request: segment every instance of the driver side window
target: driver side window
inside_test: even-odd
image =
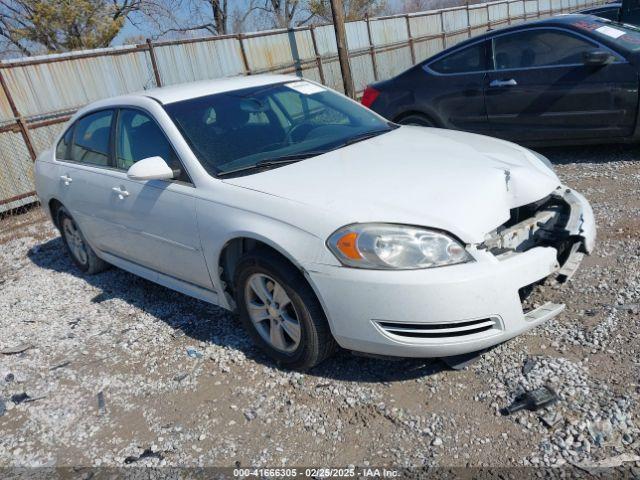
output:
[[[515,69],[567,65],[582,65],[584,54],[593,50],[597,45],[567,32],[551,29],[534,29],[521,32],[498,36],[493,39],[493,57],[496,70]]]
[[[136,162],[149,157],[158,156],[162,157],[174,172],[179,172],[175,180],[191,183],[190,180],[177,155],[164,133],[152,118],[138,110],[132,109],[121,109],[118,118],[116,132],[116,168],[126,171]]]

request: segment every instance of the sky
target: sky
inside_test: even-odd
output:
[[[153,28],[149,25],[145,25],[145,22],[142,22],[141,28],[134,26],[131,22],[127,21],[126,25],[115,39],[114,44],[118,45],[133,37],[140,36],[144,38],[152,36],[155,32]],[[232,9],[237,8],[242,11],[244,9],[248,6],[250,0],[232,0]],[[405,0],[387,0],[388,7],[391,11],[395,11],[401,7],[404,1]],[[177,12],[176,16],[185,18],[189,13],[187,6],[187,2],[184,2],[181,9]],[[194,33],[195,36],[206,36],[207,32],[203,30]],[[248,25],[248,31],[257,30],[256,26]],[[443,2],[441,0],[433,0],[434,4]],[[137,21],[140,19],[134,19]]]

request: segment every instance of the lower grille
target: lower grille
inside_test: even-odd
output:
[[[376,321],[379,327],[387,333],[397,336],[417,338],[435,338],[468,336],[487,331],[492,330],[500,329],[500,321],[496,318],[485,318],[471,321],[440,323],[407,323],[383,321]]]

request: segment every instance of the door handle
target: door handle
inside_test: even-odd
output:
[[[517,86],[518,84],[516,80],[514,79],[510,79],[506,80],[494,80],[489,83],[490,87],[500,87],[513,86]]]
[[[119,199],[121,199],[121,200],[130,195],[128,191],[122,187],[114,187],[113,186],[112,191],[118,194]]]
[[[66,175],[64,175],[60,176],[60,178],[64,183],[67,187],[72,182],[72,178]]]

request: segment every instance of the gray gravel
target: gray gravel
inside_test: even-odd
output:
[[[638,419],[639,378],[640,232],[640,149],[623,146],[544,150],[556,165],[561,178],[591,199],[599,224],[598,248],[568,285],[561,287],[551,280],[536,289],[529,302],[560,301],[568,304],[565,313],[537,329],[489,351],[464,371],[453,371],[437,360],[382,360],[359,357],[343,352],[306,375],[278,369],[251,345],[231,314],[115,269],[88,278],[78,272],[68,258],[55,229],[39,220],[5,237],[0,247],[0,328],[0,413],[0,466],[145,465],[201,466],[206,465],[335,465],[455,466],[578,465],[585,469],[600,463],[638,465],[640,438]],[[521,391],[548,385],[559,394],[559,402],[545,410],[504,416],[500,413]],[[0,219],[0,240],[8,221]]]

